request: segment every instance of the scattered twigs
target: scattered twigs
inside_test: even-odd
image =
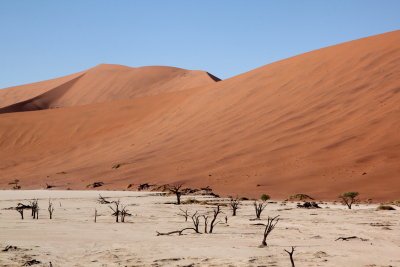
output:
[[[290,258],[291,263],[292,267],[295,267],[293,256],[295,249],[296,248],[292,246],[290,253],[288,250],[284,249],[285,252],[287,252]]]

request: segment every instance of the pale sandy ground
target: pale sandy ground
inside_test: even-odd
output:
[[[296,266],[400,266],[400,210],[392,211],[375,211],[376,204],[356,206],[352,211],[335,204],[322,204],[323,209],[313,210],[295,208],[296,203],[270,203],[262,215],[262,223],[269,216],[280,215],[281,219],[269,238],[269,247],[259,248],[262,237],[263,227],[252,225],[259,222],[248,220],[254,218],[252,202],[248,201],[244,202],[236,217],[231,217],[228,208],[222,207],[228,217],[228,224],[222,223],[217,225],[214,234],[196,234],[189,232],[181,236],[156,236],[156,231],[165,232],[180,229],[191,225],[178,216],[179,206],[165,203],[174,201],[174,197],[158,196],[153,193],[145,193],[121,191],[0,191],[0,245],[2,249],[7,245],[17,246],[21,250],[4,252],[0,251],[0,266],[22,266],[27,260],[36,259],[43,263],[33,266],[49,266],[50,260],[54,267],[63,266],[290,266],[289,258],[284,250],[296,245],[295,258]],[[106,197],[111,197],[129,205],[129,211],[134,215],[128,218],[126,223],[115,223],[107,205],[97,204],[97,198],[99,193]],[[25,220],[21,220],[19,214],[14,210],[4,209],[33,198],[39,198],[40,212],[40,220],[34,220],[25,211]],[[180,206],[193,211],[205,212],[213,210],[211,206],[195,205]],[[50,196],[55,204],[54,220],[48,220],[47,203]],[[338,237],[355,235],[368,240],[334,241]],[[95,207],[101,215],[96,224],[93,221]],[[382,226],[371,226],[377,223]]]

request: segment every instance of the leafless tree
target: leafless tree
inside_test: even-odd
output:
[[[32,211],[31,216],[32,214],[33,219],[38,219],[39,214],[39,210],[38,199],[32,199],[34,200],[30,201],[31,211]]]
[[[292,267],[295,267],[293,256],[295,249],[296,248],[292,246],[292,248],[290,252],[285,249],[283,250],[286,252],[287,252],[290,258],[291,263]]]
[[[97,221],[97,209],[95,209],[95,213],[94,220],[95,224]]]
[[[188,220],[189,214],[188,209],[182,210],[184,209],[180,209],[181,213],[178,213],[178,215],[183,216],[185,218],[185,222],[189,221]]]
[[[194,229],[196,233],[200,233],[199,230],[200,220],[200,216],[202,216],[197,214],[198,212],[197,210],[191,217],[194,227],[193,229]]]
[[[120,214],[121,212],[121,222],[124,223],[125,221],[125,217],[130,215],[128,212],[127,208],[125,207],[127,206],[122,206],[121,210]]]
[[[181,183],[182,184],[178,184],[174,185],[168,187],[170,188],[168,188],[171,193],[175,194],[177,198],[177,203],[175,204],[180,205],[181,203],[181,199],[180,201],[182,193],[181,187],[182,189],[183,184]]]
[[[212,233],[215,226],[215,225],[219,223],[219,222],[216,221],[218,216],[222,211],[220,209],[220,205],[218,205],[215,209],[214,207],[213,213],[213,217],[210,223],[209,233]]]
[[[253,206],[254,204],[256,216],[257,219],[260,219],[261,214],[263,210],[264,210],[267,205],[267,202],[265,201],[260,202],[254,201]]]
[[[99,194],[98,202],[101,204],[111,204],[111,202],[107,200]]]
[[[16,210],[20,213],[22,221],[24,218],[24,212],[23,214],[24,210],[23,208],[18,208],[18,206]]]
[[[31,207],[32,206],[21,204],[23,203],[18,203],[17,208],[16,206],[16,210],[20,213],[22,221],[24,218],[24,209],[30,209]]]
[[[48,208],[49,216],[49,217],[51,220],[53,215],[54,209],[54,208],[53,204],[49,198]]]
[[[275,217],[272,217],[274,218],[268,217],[268,219],[267,224],[264,224],[265,226],[264,234],[262,244],[262,246],[267,246],[266,240],[271,231],[274,229],[279,220],[279,215]]]
[[[237,209],[239,208],[240,202],[237,197],[236,199],[231,198],[230,201],[230,203],[229,204],[232,211],[232,216],[236,216]]]
[[[109,207],[113,212],[113,214],[112,215],[116,217],[116,221],[118,224],[119,220],[119,216],[121,211],[120,210],[120,200],[116,200],[118,201],[114,201],[110,203],[114,205],[114,208],[113,206],[109,206]]]

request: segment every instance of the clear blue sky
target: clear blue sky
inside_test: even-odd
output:
[[[205,70],[224,79],[275,61],[312,50],[363,37],[400,29],[400,0],[307,0],[277,1],[258,0],[204,0],[200,1],[190,0],[133,0],[129,1],[75,0],[56,1],[52,0],[0,0],[0,88],[53,78],[77,72],[94,66],[101,63],[121,64],[135,67],[149,65],[164,65],[184,68]]]

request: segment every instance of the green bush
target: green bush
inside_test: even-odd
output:
[[[266,201],[270,199],[270,196],[266,194],[264,194],[261,196],[261,200],[264,201]]]

